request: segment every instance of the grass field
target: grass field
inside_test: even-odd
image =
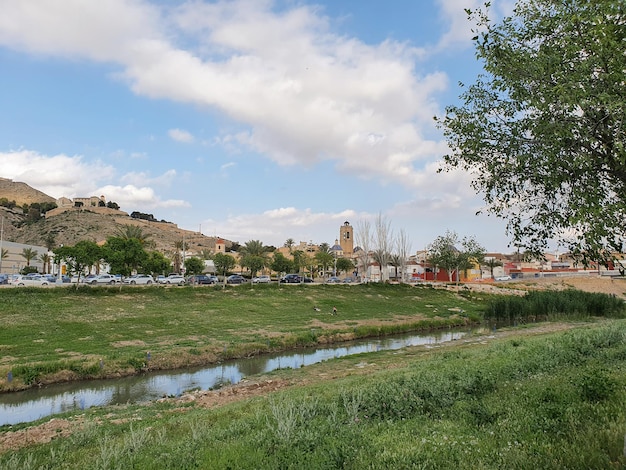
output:
[[[430,288],[376,285],[334,286],[263,285],[254,286],[183,288],[145,287],[108,288],[0,289],[2,328],[0,332],[0,390],[14,390],[38,384],[59,381],[132,374],[145,369],[170,369],[211,363],[226,359],[356,338],[464,324],[482,319],[483,302],[454,293]],[[10,383],[7,378],[9,371],[14,378]],[[333,307],[337,308],[338,315],[331,315]]]
[[[336,469],[443,468],[476,469],[594,469],[625,468],[626,402],[626,323],[623,302],[589,295],[572,304],[572,292],[529,297],[528,304],[512,298],[405,286],[372,285],[368,286],[264,286],[226,289],[202,288],[0,290],[3,327],[0,334],[3,376],[11,369],[16,375],[11,384],[4,378],[4,389],[47,381],[132,372],[149,367],[175,367],[309,344],[480,320],[497,305],[506,310],[536,317],[536,312],[548,311],[547,318],[577,318],[563,331],[535,326],[510,329],[489,338],[435,347],[376,352],[334,360],[296,370],[280,370],[255,379],[256,383],[140,405],[94,408],[77,415],[67,414],[28,425],[6,426],[0,429],[0,468],[95,468]],[[335,305],[339,314],[329,314]]]

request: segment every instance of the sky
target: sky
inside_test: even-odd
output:
[[[366,220],[374,226],[378,217],[388,223],[393,234],[405,233],[412,251],[425,249],[434,239],[448,231],[476,239],[489,252],[513,253],[503,220],[477,213],[485,203],[470,187],[470,175],[460,171],[438,173],[442,158],[449,150],[432,117],[445,115],[445,106],[459,104],[460,83],[471,84],[482,71],[471,40],[473,32],[464,9],[481,6],[481,0],[194,0],[190,1],[162,0],[0,0],[0,176],[26,183],[54,198],[100,196],[117,203],[123,211],[148,213],[186,229],[242,243],[258,239],[266,245],[282,246],[286,240],[333,244],[345,220],[355,226]],[[513,0],[492,0],[491,14],[495,20],[511,12]]]

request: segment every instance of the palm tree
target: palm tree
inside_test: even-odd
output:
[[[284,246],[284,247],[288,248],[290,253],[295,243],[295,241],[291,238],[289,238],[285,241]]]
[[[48,251],[52,251],[56,244],[56,242],[54,234],[50,233],[48,233],[45,239],[45,245],[48,250]]]
[[[249,269],[252,276],[256,275],[256,272],[266,267],[268,259],[268,255],[267,246],[266,248],[260,240],[249,240],[245,245],[240,248],[240,265]]]
[[[0,268],[2,265],[2,260],[3,260],[8,257],[8,249],[6,249],[2,248],[0,254]]]
[[[51,257],[48,253],[44,253],[40,255],[39,259],[42,261],[43,265],[43,274],[45,274],[50,273],[51,269]]]
[[[26,259],[26,264],[28,268],[30,265],[30,261],[36,258],[38,254],[39,253],[35,250],[31,248],[24,248],[22,251],[21,255]]]
[[[484,262],[485,266],[489,267],[490,271],[490,275],[493,280],[494,276],[493,272],[495,267],[497,267],[502,266],[502,262],[499,261],[494,258],[490,258]]]
[[[134,225],[129,225],[127,224],[117,229],[117,237],[124,239],[137,239],[142,245],[147,246],[151,246],[155,243],[151,239],[151,235],[144,232],[140,226]]]

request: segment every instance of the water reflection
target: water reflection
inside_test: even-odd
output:
[[[148,373],[138,376],[117,379],[92,381],[53,385],[36,389],[0,395],[0,425],[13,424],[34,421],[43,417],[74,410],[83,410],[91,407],[151,401],[166,396],[178,396],[185,392],[196,389],[203,390],[215,389],[227,384],[236,384],[246,377],[286,368],[297,368],[340,357],[383,350],[395,350],[410,346],[433,344],[457,340],[471,332],[467,330],[432,333],[419,335],[406,335],[389,338],[365,340],[323,348],[302,350],[295,352],[259,356],[251,358],[231,361],[210,367],[192,370]]]

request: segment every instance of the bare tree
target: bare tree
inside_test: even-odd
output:
[[[381,281],[385,281],[388,280],[388,274],[387,269],[391,256],[393,241],[393,233],[391,229],[391,224],[380,212],[376,220],[375,235],[375,246],[374,253],[375,257],[380,264],[381,274]]]
[[[400,264],[399,265],[402,276],[402,282],[406,282],[406,270],[407,260],[409,256],[411,249],[411,243],[409,239],[408,235],[404,229],[401,229],[398,234],[395,241],[396,253],[398,256]]]
[[[363,280],[367,274],[369,261],[369,254],[372,243],[372,234],[370,220],[363,219],[358,221],[356,225],[354,234],[356,243],[360,250],[358,253],[358,267],[361,280]]]

